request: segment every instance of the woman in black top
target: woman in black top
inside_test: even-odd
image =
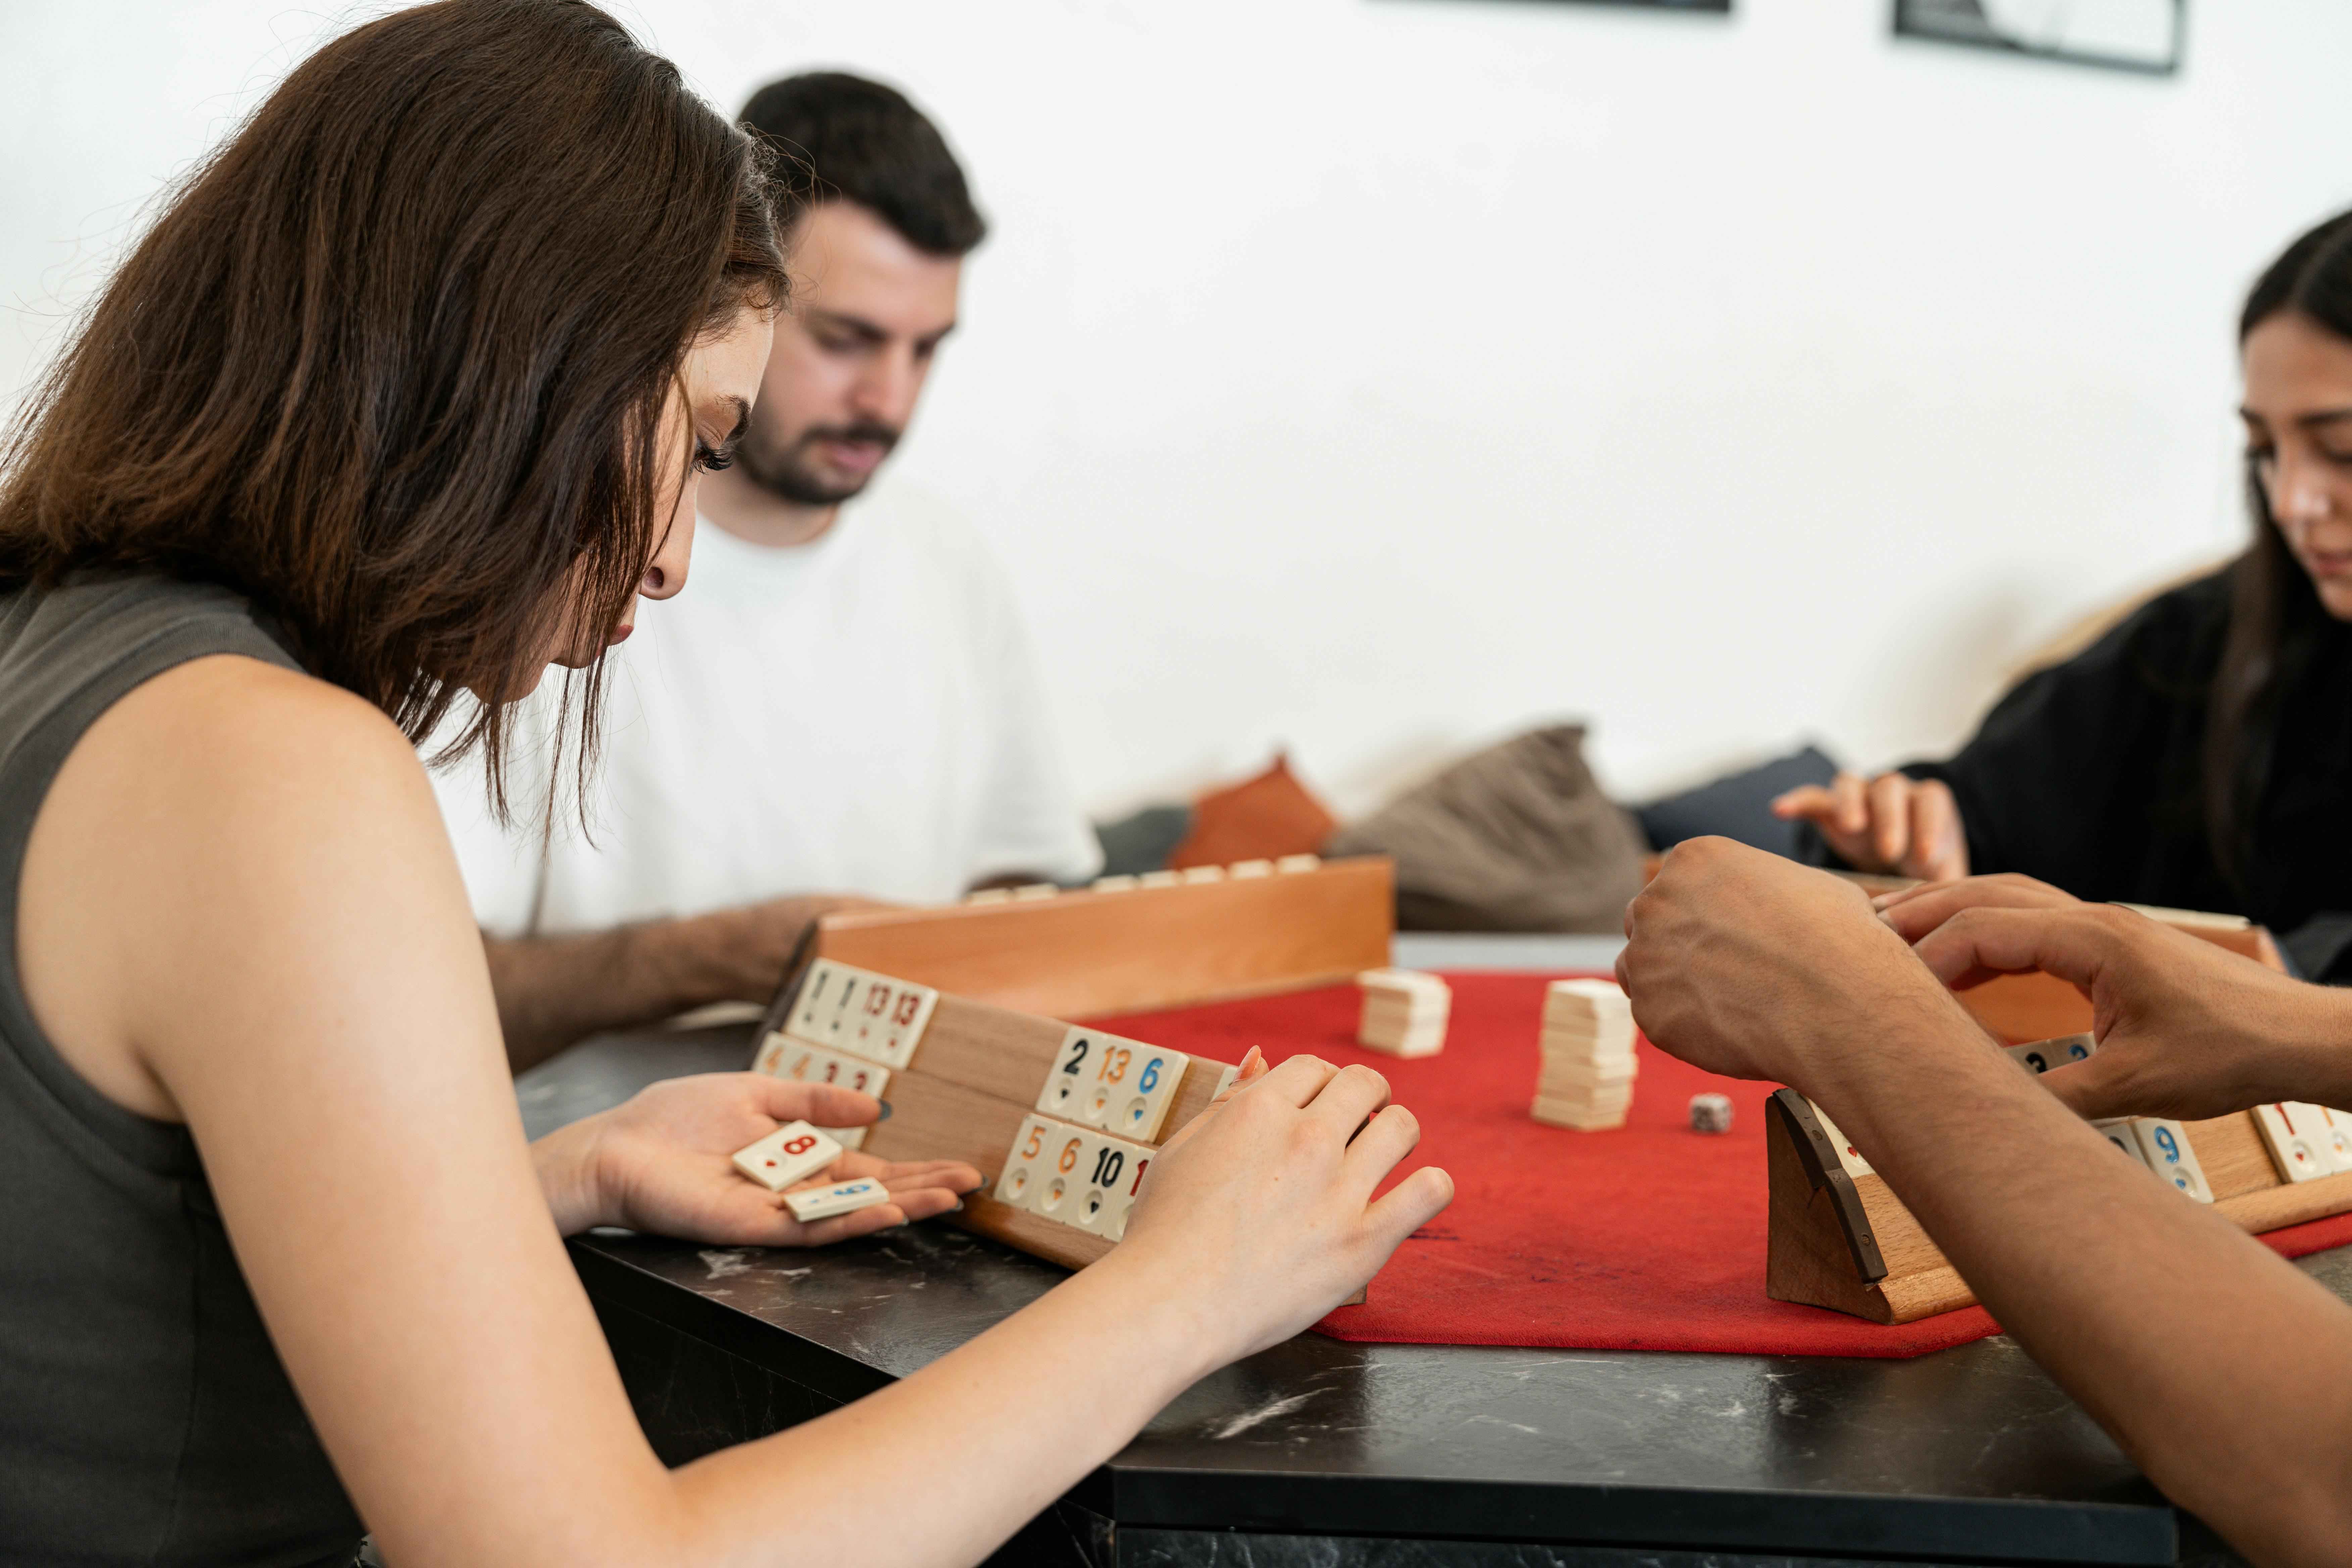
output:
[[[12,1563],[341,1564],[365,1525],[400,1564],[971,1563],[1086,1473],[1196,1377],[1314,1321],[1451,1195],[1443,1172],[1417,1171],[1372,1201],[1416,1134],[1377,1074],[1298,1058],[1265,1070],[1166,1146],[1117,1251],[933,1365],[822,1419],[670,1471],[647,1447],[560,1237],[604,1223],[746,1244],[806,1244],[941,1212],[980,1178],[963,1164],[883,1167],[892,1202],[804,1227],[727,1157],[791,1119],[841,1126],[881,1114],[872,1097],[742,1073],[683,1079],[527,1146],[520,1131],[482,947],[415,741],[470,691],[494,762],[506,708],[557,664],[587,689],[636,605],[685,584],[698,472],[724,465],[759,387],[787,279],[755,149],[604,13],[576,0],[442,0],[372,21],[309,58],[182,190],[121,268],[0,455],[0,1559]],[[569,759],[593,752],[593,701],[581,701]]]
[[[2021,873],[2081,898],[2242,913],[2280,933],[2290,958],[2311,978],[2352,978],[2352,214],[2341,214],[2299,237],[2259,279],[2241,316],[2247,485],[2256,535],[2245,552],[2221,571],[2157,597],[2075,658],[2030,676],[2006,694],[1958,755],[1864,781],[1850,775],[1782,796],[1776,809],[1816,824],[1830,850],[1853,868],[1941,880],[1985,873]]]

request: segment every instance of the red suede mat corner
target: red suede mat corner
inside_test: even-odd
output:
[[[1539,1018],[1548,975],[1455,973],[1447,1047],[1438,1057],[1398,1061],[1353,1045],[1360,994],[1352,985],[1118,1018],[1115,1027],[1129,1037],[1233,1062],[1255,1043],[1276,1060],[1301,1051],[1378,1067],[1423,1122],[1423,1141],[1411,1163],[1444,1165],[1457,1183],[1454,1205],[1402,1247],[1371,1286],[1367,1305],[1337,1310],[1317,1327],[1346,1341],[1909,1358],[1999,1331],[1980,1307],[1889,1327],[1765,1296],[1768,1202],[1762,1106],[1770,1086],[1715,1078],[1641,1043],[1640,1076],[1627,1128],[1589,1134],[1538,1124],[1527,1114],[1537,1074]],[[2352,1215],[2274,1232],[2263,1239],[2290,1258],[2352,1241]],[[1729,1095],[1737,1110],[1729,1135],[1700,1135],[1686,1126],[1689,1097],[1710,1089]]]

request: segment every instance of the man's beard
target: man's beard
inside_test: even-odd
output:
[[[788,447],[777,450],[754,438],[747,438],[738,450],[738,461],[754,481],[783,500],[805,507],[834,507],[859,494],[871,482],[872,474],[845,487],[822,479],[808,460],[808,453],[821,440],[868,442],[880,445],[885,458],[894,448],[901,432],[878,423],[860,422],[846,426],[810,427]]]

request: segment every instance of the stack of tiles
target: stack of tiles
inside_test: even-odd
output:
[[[1584,1131],[1622,1127],[1630,1107],[1637,1068],[1634,1048],[1635,1031],[1628,999],[1617,985],[1599,979],[1552,982],[1547,994],[1540,1043],[1542,1064],[1531,1116],[1549,1124]]]
[[[1363,995],[1358,1042],[1365,1047],[1402,1058],[1423,1057],[1443,1051],[1450,1007],[1450,988],[1435,974],[1398,969],[1363,971],[1357,978]]]

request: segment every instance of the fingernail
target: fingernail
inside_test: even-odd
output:
[[[966,1206],[961,1198],[958,1198],[951,1205],[951,1212],[962,1212]]]
[[[893,1114],[893,1106],[886,1100],[878,1101],[880,1108],[879,1113],[876,1119],[877,1123],[889,1120]]]

